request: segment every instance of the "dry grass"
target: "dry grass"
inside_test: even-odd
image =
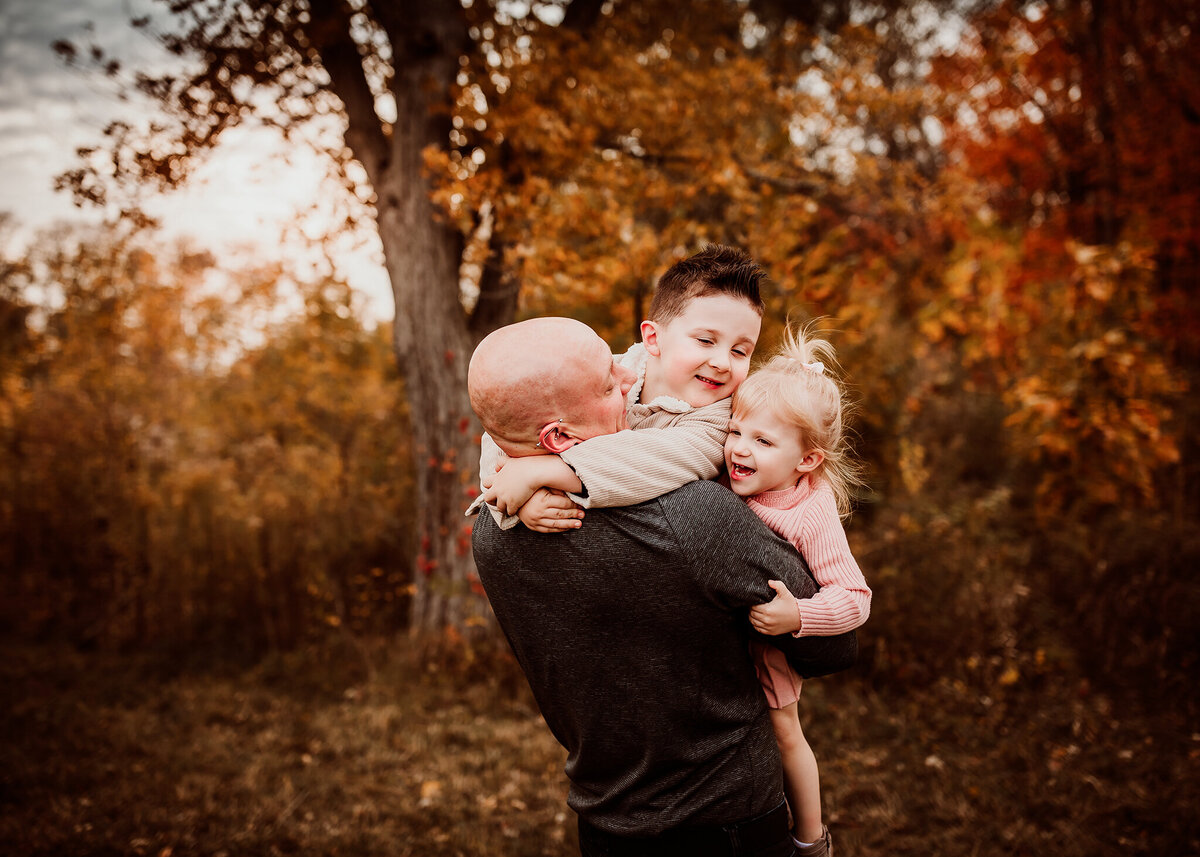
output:
[[[2,678],[14,701],[0,722],[6,737],[0,787],[0,854],[240,855],[299,854],[391,855],[476,854],[540,855],[565,853],[574,818],[564,805],[563,756],[526,696],[497,681],[457,684],[394,659],[365,682],[351,655],[345,664],[331,663],[326,653],[224,674],[163,675],[151,662],[24,650],[7,657]]]
[[[575,817],[565,806],[564,754],[550,736],[511,665],[505,658],[465,679],[461,670],[432,671],[403,656],[375,653],[368,670],[359,656],[326,649],[242,669],[173,670],[153,661],[9,644],[0,671],[7,702],[0,713],[0,853],[30,855],[511,855],[576,855]],[[1008,687],[986,698],[957,685],[884,695],[856,677],[814,681],[806,691],[807,730],[820,758],[829,817],[841,855],[1180,855],[1200,853],[1200,833],[1195,816],[1200,736],[1179,712],[1124,713],[1077,682]]]

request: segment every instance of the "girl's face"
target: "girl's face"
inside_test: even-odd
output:
[[[802,476],[815,468],[824,458],[820,452],[805,450],[798,427],[782,420],[767,407],[756,410],[735,413],[732,419],[724,450],[732,490],[742,497],[794,487]]]

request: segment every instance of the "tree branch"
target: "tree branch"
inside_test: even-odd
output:
[[[501,263],[499,237],[494,231],[489,240],[488,252],[479,282],[479,296],[474,310],[469,319],[469,328],[475,345],[491,331],[514,320],[518,304],[519,284],[514,278],[506,276]]]
[[[561,26],[580,34],[586,33],[591,27],[599,16],[604,4],[604,0],[571,0],[565,11]]]
[[[329,75],[331,89],[344,104],[347,122],[345,142],[363,166],[371,182],[375,184],[386,167],[389,148],[386,136],[375,109],[375,97],[367,81],[359,48],[350,34],[350,11],[341,0],[310,0],[312,22],[307,28],[313,45],[319,53],[321,63]]]

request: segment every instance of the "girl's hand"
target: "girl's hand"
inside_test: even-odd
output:
[[[769,636],[774,636],[799,631],[801,626],[798,601],[790,592],[782,581],[772,580],[767,583],[776,593],[772,601],[752,607],[750,611],[750,621],[753,628],[760,633]]]
[[[560,492],[540,487],[520,510],[518,516],[522,523],[531,530],[541,533],[557,533],[581,527],[584,510]]]

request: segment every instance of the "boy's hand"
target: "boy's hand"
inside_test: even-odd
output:
[[[798,600],[790,592],[782,581],[772,580],[767,583],[777,593],[772,601],[752,607],[750,611],[750,621],[753,628],[764,635],[773,636],[799,631],[801,624]]]
[[[557,533],[581,527],[584,510],[560,492],[540,487],[527,503],[521,507],[518,517],[527,528],[540,533]]]
[[[541,481],[533,481],[529,472],[530,468],[525,463],[525,459],[518,458],[509,461],[499,468],[491,480],[491,484],[485,487],[484,501],[495,506],[500,513],[506,515],[515,515],[541,485]]]
[[[556,455],[537,455],[509,459],[495,475],[490,486],[485,489],[484,500],[505,515],[516,515],[538,488],[545,487],[568,491],[580,491],[582,486],[572,469]]]

